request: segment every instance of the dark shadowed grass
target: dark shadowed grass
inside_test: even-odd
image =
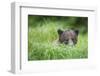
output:
[[[87,58],[88,56],[88,41],[87,34],[85,34],[79,33],[78,40],[78,41],[77,45],[73,46],[69,46],[62,44],[57,44],[57,42],[56,42],[58,38],[57,29],[62,28],[66,29],[69,27],[66,27],[66,28],[61,25],[57,25],[60,23],[51,22],[47,23],[46,22],[41,26],[37,25],[37,27],[29,27],[28,30],[28,60],[42,60],[57,59],[74,59]]]

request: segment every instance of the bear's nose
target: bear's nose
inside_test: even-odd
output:
[[[74,44],[72,40],[71,39],[68,41],[68,45],[73,45]]]

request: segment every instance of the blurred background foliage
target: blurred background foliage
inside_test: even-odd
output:
[[[33,28],[38,27],[40,27],[44,25],[45,24],[49,24],[47,23],[53,22],[55,26],[61,26],[60,30],[61,29],[67,29],[65,28],[69,29],[72,28],[77,29],[81,32],[79,33],[86,34],[88,31],[88,17],[83,17],[69,16],[45,16],[41,15],[43,16],[39,15],[29,15],[28,18],[28,23],[29,27],[35,27]]]

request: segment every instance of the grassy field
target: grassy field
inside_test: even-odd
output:
[[[58,45],[56,42],[58,38],[58,36],[57,29],[61,28],[62,29],[66,29],[70,27],[68,26],[63,26],[63,22],[62,25],[58,25],[62,23],[59,23],[59,21],[57,22],[58,21],[54,22],[56,21],[49,21],[51,20],[47,21],[45,19],[44,23],[41,24],[39,23],[35,26],[34,27],[35,23],[29,23],[28,34],[28,58],[29,62],[31,60],[47,60],[62,59],[74,59],[87,58],[88,56],[88,36],[87,32],[86,34],[79,33],[78,39],[78,43],[74,46],[70,46],[62,44]]]

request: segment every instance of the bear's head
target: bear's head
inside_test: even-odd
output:
[[[67,45],[67,44],[70,45],[75,45],[77,43],[79,31],[77,30],[72,29],[63,31],[64,30],[58,29],[59,41],[59,42]]]

